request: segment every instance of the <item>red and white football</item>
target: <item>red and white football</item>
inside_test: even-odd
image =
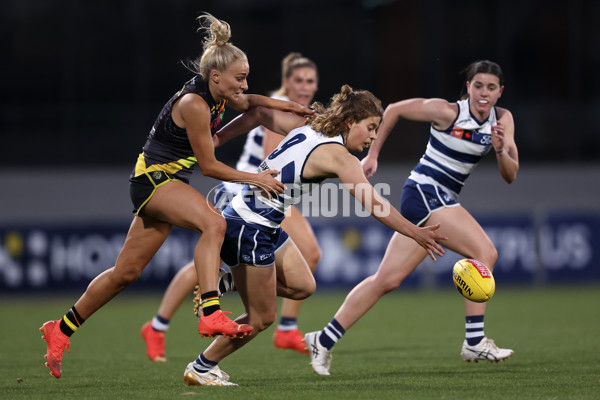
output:
[[[456,287],[461,294],[467,299],[476,302],[485,302],[489,300],[493,297],[495,290],[495,280],[490,270],[480,261],[472,259],[463,259],[456,262],[453,268],[453,280]]]

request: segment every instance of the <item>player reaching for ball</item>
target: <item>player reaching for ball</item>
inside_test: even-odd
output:
[[[232,199],[222,213],[227,221],[227,230],[221,251],[222,260],[230,266],[236,287],[246,310],[235,322],[253,326],[252,332],[243,338],[219,336],[193,361],[189,363],[184,373],[185,385],[235,385],[217,364],[245,345],[274,321],[277,309],[277,295],[298,300],[306,298],[314,292],[316,285],[311,272],[295,243],[280,226],[289,207],[299,201],[302,195],[316,188],[324,179],[337,177],[347,190],[380,222],[415,241],[432,259],[446,251],[436,242],[447,238],[436,233],[440,225],[419,227],[411,223],[379,195],[365,177],[359,161],[349,151],[363,151],[375,140],[383,111],[380,101],[371,93],[344,85],[339,93],[333,96],[327,108],[317,102],[312,105],[317,114],[306,120],[293,114],[258,108],[237,118],[220,131],[215,137],[220,143],[255,126],[260,124],[275,132],[290,133],[261,164],[259,170],[277,167],[281,174],[277,176],[286,186],[286,193],[274,196],[248,185]],[[260,363],[254,362],[249,368],[261,368]]]
[[[516,179],[519,166],[517,149],[514,139],[514,121],[511,113],[506,109],[495,106],[504,89],[504,76],[499,64],[489,61],[476,61],[465,69],[467,94],[460,101],[453,103],[437,98],[414,98],[391,104],[386,109],[377,139],[362,162],[367,177],[373,176],[377,169],[377,158],[384,142],[399,118],[430,123],[430,138],[424,155],[412,171],[403,188],[400,209],[403,216],[418,226],[441,224],[440,233],[450,238],[440,242],[446,247],[465,257],[479,260],[492,270],[497,258],[497,250],[481,226],[458,201],[459,193],[472,170],[483,156],[493,148],[502,177],[509,184]],[[394,233],[389,243],[384,257],[376,273],[366,278],[352,289],[330,323],[322,330],[306,334],[305,339],[311,358],[312,369],[318,374],[329,375],[332,347],[382,296],[398,287],[403,281],[428,255],[425,251],[405,236]],[[464,361],[486,360],[494,362],[503,360],[513,355],[513,350],[499,348],[484,333],[484,316],[486,303],[477,303],[465,300],[466,322],[466,336],[460,353]]]

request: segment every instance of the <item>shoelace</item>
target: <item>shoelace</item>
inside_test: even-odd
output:
[[[486,347],[487,347],[491,348],[495,350],[499,350],[497,346],[494,341],[495,340],[490,339],[486,339]]]
[[[222,376],[220,377],[224,379],[227,381],[229,380],[229,374],[221,369],[217,364],[217,366],[212,369],[220,372],[218,373]]]
[[[331,364],[332,358],[332,356],[331,351],[327,351],[325,357],[324,363],[327,368],[328,369],[329,369]]]
[[[70,353],[70,343],[68,339],[67,338],[66,343],[57,341],[53,341],[51,348],[52,353],[54,353],[60,355],[64,352],[65,346],[66,348],[68,353]]]
[[[219,325],[228,326],[237,325],[237,330],[241,330],[239,329],[245,324],[239,324],[236,322],[227,317],[225,314],[232,314],[232,312],[228,311],[223,311],[221,310],[215,322]]]

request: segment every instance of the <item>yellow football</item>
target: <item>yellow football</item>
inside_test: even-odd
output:
[[[472,259],[463,259],[456,262],[453,268],[453,280],[456,287],[461,294],[467,299],[476,302],[485,302],[489,300],[493,297],[495,290],[495,280],[490,270],[480,261]]]

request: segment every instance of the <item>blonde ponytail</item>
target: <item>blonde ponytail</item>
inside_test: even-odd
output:
[[[215,69],[221,72],[227,69],[229,65],[239,60],[247,62],[247,57],[245,53],[233,44],[229,42],[231,35],[231,26],[226,22],[218,19],[209,13],[205,13],[197,18],[200,24],[198,31],[203,31],[208,34],[203,41],[203,52],[201,56],[192,61],[184,62],[184,65],[193,72],[203,76],[207,80],[211,70]]]

